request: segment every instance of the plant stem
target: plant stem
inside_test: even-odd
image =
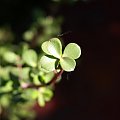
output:
[[[34,88],[38,89],[38,88],[47,86],[51,85],[55,85],[57,79],[62,75],[63,71],[63,69],[61,69],[60,72],[56,73],[56,74],[51,80],[51,81],[46,84],[39,85],[31,84],[27,84],[24,86],[21,87],[24,89],[30,88]]]

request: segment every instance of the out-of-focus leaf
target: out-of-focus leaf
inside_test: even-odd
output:
[[[5,67],[1,67],[0,65],[0,79],[3,78],[1,79],[9,80],[10,78],[9,73],[11,69],[9,66]]]
[[[36,89],[27,88],[29,89],[25,89],[22,95],[22,97],[28,100],[33,100],[37,99],[38,95],[38,90]]]
[[[11,67],[10,69],[12,70],[10,72],[15,76],[23,80],[25,80],[29,79],[29,75],[30,69],[29,67],[17,68],[19,67]]]
[[[10,72],[14,75],[18,77],[21,75],[21,70],[17,67],[11,67],[11,71]]]
[[[0,96],[0,107],[2,105],[4,107],[8,107],[10,104],[11,96],[8,94],[3,95],[5,96]]]
[[[20,74],[22,79],[29,79],[29,75],[30,69],[29,67],[25,67],[21,69],[21,74]]]
[[[40,85],[41,83],[37,74],[32,73],[30,74],[33,79],[33,83],[36,85]]]
[[[37,66],[37,55],[35,51],[33,50],[29,50],[31,49],[27,50],[23,53],[22,59],[23,57],[24,62],[30,66],[35,67]]]
[[[48,101],[46,102],[50,101],[53,96],[53,91],[51,89],[45,88],[44,93],[43,93],[45,101]]]
[[[35,34],[35,31],[29,30],[30,31],[26,31],[23,35],[23,38],[27,41],[31,41]]]
[[[53,96],[53,92],[52,89],[51,89],[47,87],[43,87],[39,89],[40,93],[42,94],[44,99],[46,102],[50,101]]]
[[[0,46],[0,56],[4,56],[5,52],[8,52],[9,51],[9,47],[7,46]]]
[[[38,98],[38,104],[42,107],[44,107],[45,106],[45,102],[44,97],[42,93],[39,93]]]
[[[13,90],[12,84],[14,83],[12,81],[8,81],[5,86],[1,86],[0,89],[0,93],[4,92],[2,93],[6,92],[9,92]]]
[[[18,57],[14,52],[8,51],[9,52],[5,52],[3,57],[6,62],[12,63],[16,63],[18,58]]]
[[[50,73],[46,73],[42,75],[42,78],[45,83],[48,83],[51,79],[52,81],[52,79],[54,76],[54,72],[48,72]]]

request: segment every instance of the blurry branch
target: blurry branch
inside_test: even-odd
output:
[[[60,78],[63,72],[63,69],[61,69],[60,72],[56,73],[55,75],[51,80],[51,81],[46,84],[39,85],[31,84],[27,84],[20,86],[24,89],[30,88],[34,88],[38,89],[38,88],[47,86],[51,85],[55,85],[57,79]]]

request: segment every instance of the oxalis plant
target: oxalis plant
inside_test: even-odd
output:
[[[32,102],[37,100],[38,104],[42,107],[45,106],[46,102],[50,101],[53,96],[54,87],[56,83],[60,81],[63,72],[69,72],[74,71],[76,66],[76,62],[75,60],[79,58],[81,54],[81,51],[80,46],[75,43],[70,43],[66,46],[64,50],[62,49],[62,45],[61,41],[57,38],[53,38],[49,40],[42,43],[41,48],[43,52],[42,54],[36,53],[36,51],[32,49],[26,48],[28,49],[24,49],[21,55],[17,54],[14,52],[10,51],[6,51],[4,55],[2,57],[3,61],[5,61],[8,63],[7,67],[3,66],[2,65],[0,69],[1,85],[0,90],[1,102],[2,100],[1,106],[7,106],[4,102],[4,94],[6,98],[7,97],[8,104],[12,104],[14,100],[14,104],[19,102],[24,103],[28,101]]]

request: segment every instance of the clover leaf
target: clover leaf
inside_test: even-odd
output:
[[[73,71],[75,68],[76,64],[75,60],[68,57],[64,57],[60,59],[60,64],[62,68],[62,69],[69,72],[69,71]]]
[[[79,58],[81,54],[81,50],[79,46],[75,43],[69,43],[65,48],[64,52],[63,53],[63,57],[69,57],[75,59]]]
[[[53,55],[54,57],[59,58],[61,57],[62,53],[62,46],[60,40],[57,38],[52,38],[52,40],[51,38],[48,46],[48,49],[49,53]]]
[[[56,59],[48,57],[48,56],[45,55],[41,57],[40,62],[41,68],[42,68],[48,71],[52,71],[55,70],[55,65]]]
[[[76,65],[75,59],[78,59],[79,58],[81,54],[81,50],[79,46],[80,45],[78,45],[75,43],[69,43],[65,48],[62,55],[62,46],[61,41],[57,38],[54,38],[50,39],[50,40],[43,43],[42,46],[42,50],[49,56],[43,56],[40,61],[42,68],[47,69],[45,70],[51,71],[55,70],[56,62],[58,65],[56,66],[59,66],[60,65],[63,70],[69,72],[74,70]],[[54,59],[52,57],[53,55]],[[55,61],[60,61],[58,62]]]
[[[62,54],[62,45],[59,39],[57,38],[54,38],[50,39],[50,40],[43,43],[41,47],[42,47],[42,49],[46,54],[51,55],[57,58],[60,58]]]
[[[48,50],[49,41],[47,41],[43,43],[41,47],[44,53],[45,53],[49,55],[53,55],[51,54],[50,53]]]

